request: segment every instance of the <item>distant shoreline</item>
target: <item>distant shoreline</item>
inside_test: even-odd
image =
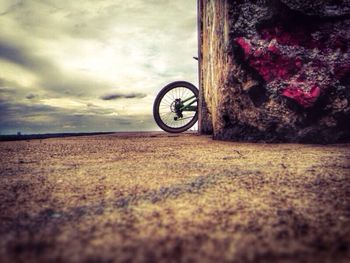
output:
[[[26,134],[16,135],[18,134],[10,135],[0,135],[0,141],[13,141],[26,140],[39,139],[58,138],[69,137],[84,136],[99,135],[103,135],[112,134],[116,132],[86,132],[84,133],[56,133],[36,134]]]
[[[121,132],[115,131],[117,132],[88,132],[78,133],[80,132],[74,133],[57,133],[35,134],[27,134],[15,135],[17,134],[9,135],[0,135],[0,141],[19,141],[24,140],[43,139],[56,138],[75,137],[83,136],[106,135],[114,135],[118,137],[156,137],[161,136],[172,137],[176,137],[180,135],[175,133],[176,134],[167,133],[163,131],[119,131]],[[194,131],[186,131],[181,134],[198,134],[198,132]]]

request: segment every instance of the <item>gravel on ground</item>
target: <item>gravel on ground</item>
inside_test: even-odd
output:
[[[350,144],[326,145],[279,144],[261,144],[215,141],[211,137],[194,134],[173,135],[162,133],[124,133],[118,134],[5,142],[0,142],[0,262],[223,262],[350,262]]]

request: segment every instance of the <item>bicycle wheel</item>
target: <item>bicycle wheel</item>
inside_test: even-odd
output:
[[[192,84],[188,82],[182,81],[177,81],[169,84],[162,89],[157,96],[154,103],[153,108],[153,112],[154,118],[158,126],[165,131],[171,133],[180,133],[185,131],[192,127],[196,123],[198,119],[197,101],[198,99],[198,89]],[[184,109],[183,106],[187,103],[191,104],[190,108]]]

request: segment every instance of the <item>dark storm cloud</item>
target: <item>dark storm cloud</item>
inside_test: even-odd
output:
[[[38,72],[45,72],[51,70],[56,70],[56,68],[49,60],[38,57],[34,55],[35,51],[23,45],[22,46],[17,43],[12,42],[3,40],[0,39],[0,59],[6,60],[13,63],[23,67],[30,71]]]
[[[121,98],[128,99],[132,99],[136,98],[141,99],[147,96],[147,94],[139,93],[133,93],[127,94],[115,93],[113,94],[105,95],[100,98],[103,100],[110,100],[123,99]]]
[[[71,81],[66,78],[61,72],[57,66],[48,58],[42,58],[34,55],[35,52],[29,47],[16,43],[11,43],[10,41],[0,40],[0,59],[6,60],[19,66],[32,73],[39,78],[39,82],[43,87],[44,89],[48,89],[54,92],[60,93],[66,90],[56,84],[64,79],[68,88],[68,89],[72,89],[72,85]],[[8,81],[2,78],[2,83],[6,83],[19,89],[18,84],[13,81]],[[22,77],[19,74],[18,78]]]
[[[2,120],[5,119],[9,119],[13,118],[17,116],[22,117],[26,117],[30,116],[34,114],[35,116],[37,113],[41,113],[50,114],[55,112],[58,110],[57,108],[45,105],[27,105],[19,103],[15,103],[3,100],[0,100],[0,111],[2,114]]]
[[[22,53],[22,50],[18,49],[14,47],[10,44],[8,43],[4,43],[0,41],[0,58],[7,60],[8,60],[17,64],[26,65],[28,64],[29,60],[28,61]]]
[[[36,95],[32,94],[32,93],[29,94],[25,97],[30,100],[36,98]]]

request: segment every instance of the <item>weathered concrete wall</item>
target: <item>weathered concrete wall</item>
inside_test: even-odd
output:
[[[285,0],[236,1],[224,0],[199,0],[201,27],[201,44],[200,83],[203,97],[201,126],[206,128],[206,132],[212,128],[214,138],[253,141],[263,140],[270,141],[310,142],[326,143],[350,140],[350,51],[349,47],[350,33],[350,1]]]

